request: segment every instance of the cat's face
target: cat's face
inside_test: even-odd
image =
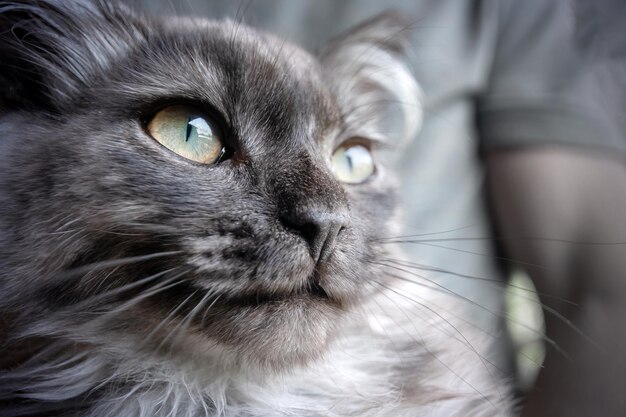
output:
[[[13,56],[1,65],[4,109],[0,122],[0,289],[4,298],[1,307],[19,331],[98,345],[110,350],[198,358],[220,356],[226,364],[241,363],[278,367],[305,362],[320,355],[344,316],[376,287],[370,282],[377,272],[373,263],[384,254],[375,241],[388,233],[393,210],[388,155],[412,128],[393,135],[390,120],[408,104],[390,107],[389,102],[417,95],[399,59],[399,24],[387,16],[329,46],[318,59],[287,43],[232,22],[214,23],[181,19],[148,22],[113,6],[50,1],[10,8],[1,6],[3,56]],[[380,79],[381,74],[402,81],[397,85]]]

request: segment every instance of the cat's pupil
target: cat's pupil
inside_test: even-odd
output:
[[[354,164],[353,157],[348,153],[346,153],[347,162],[349,169],[349,171],[353,171],[354,169]]]
[[[197,142],[200,139],[209,139],[213,136],[211,129],[208,124],[203,118],[199,117],[189,117],[187,123],[185,141],[188,142],[192,140]]]
[[[188,119],[187,124],[186,138],[185,141],[188,142],[190,138],[190,136],[192,132],[193,127],[195,127],[191,124],[191,120],[193,119]]]

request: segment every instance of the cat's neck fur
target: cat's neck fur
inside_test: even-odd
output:
[[[194,361],[175,365],[170,361],[143,357],[133,352],[100,350],[96,347],[51,345],[41,353],[43,358],[51,354],[52,360],[34,358],[3,378],[18,387],[23,384],[27,396],[46,403],[60,416],[74,416],[77,409],[82,417],[109,417],[126,416],[149,417],[274,417],[289,416],[312,417],[413,417],[417,415],[457,417],[505,415],[510,406],[506,387],[491,384],[497,371],[484,357],[484,337],[467,338],[467,329],[453,316],[432,311],[425,305],[417,315],[411,309],[415,299],[439,299],[445,304],[445,298],[424,287],[418,291],[409,286],[400,295],[395,291],[382,293],[347,320],[341,335],[321,358],[308,365],[276,373],[252,368],[231,372],[216,364],[227,362],[228,352],[213,352],[214,361],[203,368],[194,367]]]

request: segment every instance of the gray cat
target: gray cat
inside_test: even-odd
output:
[[[393,163],[417,129],[420,91],[403,61],[406,22],[394,14],[381,15],[333,41],[315,57],[282,40],[236,23],[175,18],[159,20],[143,17],[123,6],[97,1],[0,1],[0,416],[160,417],[225,416],[501,416],[510,414],[509,390],[482,354],[486,338],[455,317],[455,298],[400,266],[401,255],[384,239],[395,234]]]

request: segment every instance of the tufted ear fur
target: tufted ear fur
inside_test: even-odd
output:
[[[369,130],[368,135],[378,135],[383,139],[406,145],[417,133],[422,123],[421,90],[407,64],[407,53],[409,48],[410,23],[398,12],[385,12],[361,24],[347,33],[332,40],[319,54],[324,68],[327,73],[347,119],[347,123],[358,129]]]
[[[59,109],[79,96],[103,70],[114,64],[116,57],[126,50],[129,40],[137,41],[145,35],[131,13],[124,7],[101,1],[49,0],[13,0],[0,2],[0,101],[4,108],[46,108],[50,110]]]

